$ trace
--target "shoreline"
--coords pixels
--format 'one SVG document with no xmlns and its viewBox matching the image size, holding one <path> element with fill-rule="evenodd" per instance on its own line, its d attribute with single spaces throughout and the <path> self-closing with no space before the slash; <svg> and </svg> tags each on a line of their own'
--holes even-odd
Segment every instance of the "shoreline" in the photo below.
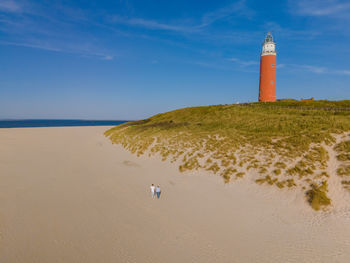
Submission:
<svg viewBox="0 0 350 263">
<path fill-rule="evenodd" d="M 39 127 L 8 127 L 4 128 L 0 127 L 0 130 L 4 130 L 9 129 L 7 130 L 20 129 L 30 129 L 35 128 L 40 129 L 57 128 L 87 128 L 100 127 L 104 127 L 108 129 L 108 128 L 115 127 L 115 125 L 95 125 L 87 126 L 81 125 L 83 126 L 57 126 Z"/>
<path fill-rule="evenodd" d="M 129 121 L 121 120 L 84 120 L 66 119 L 68 120 L 62 119 L 24 119 L 22 120 L 0 120 L 0 129 L 7 128 L 30 128 L 35 127 L 39 128 L 54 127 L 84 127 L 105 126 L 115 126 Z"/>
</svg>

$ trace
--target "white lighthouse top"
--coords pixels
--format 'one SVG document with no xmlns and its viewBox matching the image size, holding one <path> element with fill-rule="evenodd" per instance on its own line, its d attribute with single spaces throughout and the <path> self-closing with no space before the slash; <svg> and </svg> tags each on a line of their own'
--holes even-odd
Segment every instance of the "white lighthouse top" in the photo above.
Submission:
<svg viewBox="0 0 350 263">
<path fill-rule="evenodd" d="M 273 38 L 270 32 L 269 31 L 263 43 L 262 47 L 262 51 L 261 56 L 268 55 L 276 55 L 275 44 L 273 41 Z"/>
</svg>

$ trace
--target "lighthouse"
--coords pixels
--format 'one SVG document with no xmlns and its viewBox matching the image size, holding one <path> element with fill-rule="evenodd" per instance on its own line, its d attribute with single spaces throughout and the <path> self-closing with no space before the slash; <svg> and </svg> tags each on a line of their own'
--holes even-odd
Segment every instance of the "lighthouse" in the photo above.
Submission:
<svg viewBox="0 0 350 263">
<path fill-rule="evenodd" d="M 260 64 L 260 70 L 259 93 L 259 102 L 272 102 L 276 101 L 276 55 L 275 44 L 272 36 L 270 32 L 269 32 L 266 37 L 263 43 Z"/>
</svg>

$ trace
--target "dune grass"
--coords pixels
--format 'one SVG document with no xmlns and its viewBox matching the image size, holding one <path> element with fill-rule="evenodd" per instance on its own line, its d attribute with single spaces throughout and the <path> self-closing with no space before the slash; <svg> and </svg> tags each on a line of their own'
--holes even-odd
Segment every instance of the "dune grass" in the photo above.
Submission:
<svg viewBox="0 0 350 263">
<path fill-rule="evenodd" d="M 319 182 L 320 176 L 316 171 L 326 174 L 327 163 L 329 156 L 323 145 L 330 145 L 335 143 L 335 139 L 331 134 L 340 134 L 350 130 L 350 101 L 308 101 L 304 102 L 288 100 L 274 103 L 256 103 L 240 105 L 221 105 L 201 107 L 192 107 L 159 114 L 144 120 L 122 124 L 106 131 L 105 135 L 109 137 L 113 143 L 122 144 L 125 148 L 138 155 L 146 153 L 150 155 L 160 154 L 163 160 L 168 160 L 179 163 L 179 170 L 183 172 L 203 169 L 222 176 L 226 184 L 233 179 L 242 177 L 244 172 L 248 170 L 255 173 L 257 182 L 276 186 L 280 188 L 287 187 L 301 186 L 305 187 L 305 178 L 314 183 Z M 347 144 L 338 146 L 339 155 L 338 159 L 348 159 L 350 152 Z M 288 177 L 284 180 L 276 179 L 282 176 Z M 348 168 L 344 168 L 346 174 Z"/>
<path fill-rule="evenodd" d="M 337 174 L 341 177 L 343 178 L 342 183 L 343 187 L 348 190 L 350 189 L 350 178 L 350 140 L 346 140 L 337 144 L 334 148 L 334 150 L 338 153 L 337 156 L 338 161 L 342 164 L 337 168 Z"/>
<path fill-rule="evenodd" d="M 319 186 L 318 186 L 314 184 L 311 185 L 311 188 L 308 192 L 307 190 L 307 195 L 309 198 L 308 200 L 313 209 L 317 211 L 331 204 L 331 200 L 330 199 L 327 195 L 328 189 L 327 181 L 323 181 L 321 185 Z"/>
</svg>

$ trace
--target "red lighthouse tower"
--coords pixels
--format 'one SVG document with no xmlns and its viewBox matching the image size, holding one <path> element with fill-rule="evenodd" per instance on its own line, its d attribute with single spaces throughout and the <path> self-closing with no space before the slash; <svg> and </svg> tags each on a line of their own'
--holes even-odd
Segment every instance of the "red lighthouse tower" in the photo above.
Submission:
<svg viewBox="0 0 350 263">
<path fill-rule="evenodd" d="M 264 102 L 272 102 L 276 101 L 276 55 L 275 44 L 271 35 L 269 31 L 266 37 L 262 46 L 261 60 L 260 67 L 260 71 L 259 94 L 259 101 Z"/>
</svg>

